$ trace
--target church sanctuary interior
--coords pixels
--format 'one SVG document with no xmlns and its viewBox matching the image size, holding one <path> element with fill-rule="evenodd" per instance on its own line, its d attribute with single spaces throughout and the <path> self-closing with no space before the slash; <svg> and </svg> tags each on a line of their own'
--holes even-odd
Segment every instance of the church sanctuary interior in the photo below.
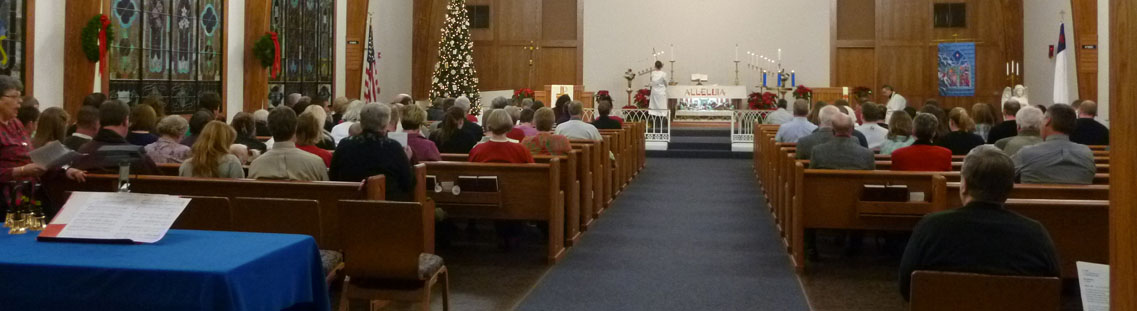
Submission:
<svg viewBox="0 0 1137 311">
<path fill-rule="evenodd" d="M 1137 311 L 1137 0 L 0 0 L 0 310 L 536 310 L 717 310 L 918 311 L 965 310 Z"/>
</svg>

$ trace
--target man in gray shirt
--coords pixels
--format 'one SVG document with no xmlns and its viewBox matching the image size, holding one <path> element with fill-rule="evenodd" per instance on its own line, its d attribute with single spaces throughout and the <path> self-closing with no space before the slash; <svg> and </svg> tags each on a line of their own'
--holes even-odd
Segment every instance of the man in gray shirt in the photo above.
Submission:
<svg viewBox="0 0 1137 311">
<path fill-rule="evenodd" d="M 852 137 L 853 127 L 853 121 L 851 116 L 841 114 L 834 117 L 832 121 L 832 126 L 834 137 L 827 142 L 813 148 L 811 163 L 809 167 L 813 169 L 871 170 L 875 170 L 875 161 L 873 152 L 867 148 L 860 145 L 856 138 Z"/>
<path fill-rule="evenodd" d="M 1015 165 L 1015 172 L 1021 183 L 1038 184 L 1091 184 L 1096 171 L 1092 152 L 1087 146 L 1071 142 L 1069 138 L 1069 133 L 1073 132 L 1076 127 L 1077 116 L 1073 108 L 1064 104 L 1055 104 L 1047 109 L 1045 124 L 1041 132 L 1044 142 L 1035 145 L 1022 148 L 1013 158 Z"/>
<path fill-rule="evenodd" d="M 1043 142 L 1040 132 L 1043 124 L 1044 115 L 1041 110 L 1032 106 L 1028 106 L 1019 109 L 1014 120 L 1017 124 L 1018 132 L 1017 136 L 1000 139 L 994 143 L 996 147 L 1002 150 L 1008 155 L 1013 156 L 1024 147 L 1038 144 Z"/>
<path fill-rule="evenodd" d="M 832 125 L 832 121 L 840 117 L 849 117 L 835 106 L 830 105 L 821 108 L 818 114 L 820 125 L 813 133 L 798 140 L 796 147 L 796 159 L 810 159 L 812 149 L 816 146 L 828 142 L 834 138 Z M 860 145 L 867 148 L 867 141 L 863 135 L 854 129 L 851 134 Z"/>
</svg>

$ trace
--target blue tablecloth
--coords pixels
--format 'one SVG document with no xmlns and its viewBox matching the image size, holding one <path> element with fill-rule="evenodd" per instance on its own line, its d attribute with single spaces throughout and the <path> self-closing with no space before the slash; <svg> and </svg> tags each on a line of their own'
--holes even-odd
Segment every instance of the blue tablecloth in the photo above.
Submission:
<svg viewBox="0 0 1137 311">
<path fill-rule="evenodd" d="M 36 242 L 34 234 L 10 236 L 0 232 L 0 310 L 283 310 L 330 310 L 330 304 L 316 244 L 311 236 L 297 235 L 180 230 L 170 230 L 163 240 L 153 244 L 123 245 L 50 242 Z"/>
</svg>

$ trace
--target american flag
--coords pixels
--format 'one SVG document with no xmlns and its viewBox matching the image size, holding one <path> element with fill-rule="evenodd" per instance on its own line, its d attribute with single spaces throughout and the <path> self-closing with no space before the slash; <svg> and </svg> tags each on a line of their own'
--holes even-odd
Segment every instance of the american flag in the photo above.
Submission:
<svg viewBox="0 0 1137 311">
<path fill-rule="evenodd" d="M 372 27 L 369 20 L 368 27 L 367 45 L 364 53 L 366 54 L 363 60 L 365 70 L 362 79 L 362 97 L 365 102 L 377 102 L 381 91 L 376 78 L 376 73 L 377 69 L 376 64 L 381 55 L 374 47 L 374 37 Z"/>
</svg>

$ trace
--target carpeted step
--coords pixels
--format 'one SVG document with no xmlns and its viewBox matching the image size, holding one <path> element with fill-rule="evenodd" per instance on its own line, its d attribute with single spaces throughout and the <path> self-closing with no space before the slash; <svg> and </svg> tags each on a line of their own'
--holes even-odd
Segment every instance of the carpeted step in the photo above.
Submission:
<svg viewBox="0 0 1137 311">
<path fill-rule="evenodd" d="M 679 149 L 669 146 L 671 148 L 665 151 L 661 150 L 646 150 L 646 156 L 650 158 L 692 158 L 715 159 L 751 159 L 754 155 L 750 152 L 732 152 L 729 147 L 725 150 L 684 149 Z"/>
<path fill-rule="evenodd" d="M 671 134 L 672 137 L 696 136 L 707 137 L 713 136 L 714 137 L 724 137 L 729 139 L 731 132 L 730 128 L 681 128 L 677 127 L 672 129 Z"/>
<path fill-rule="evenodd" d="M 669 149 L 680 149 L 703 150 L 731 150 L 731 142 L 729 137 L 721 136 L 714 137 L 700 136 L 672 136 L 669 146 Z"/>
</svg>

